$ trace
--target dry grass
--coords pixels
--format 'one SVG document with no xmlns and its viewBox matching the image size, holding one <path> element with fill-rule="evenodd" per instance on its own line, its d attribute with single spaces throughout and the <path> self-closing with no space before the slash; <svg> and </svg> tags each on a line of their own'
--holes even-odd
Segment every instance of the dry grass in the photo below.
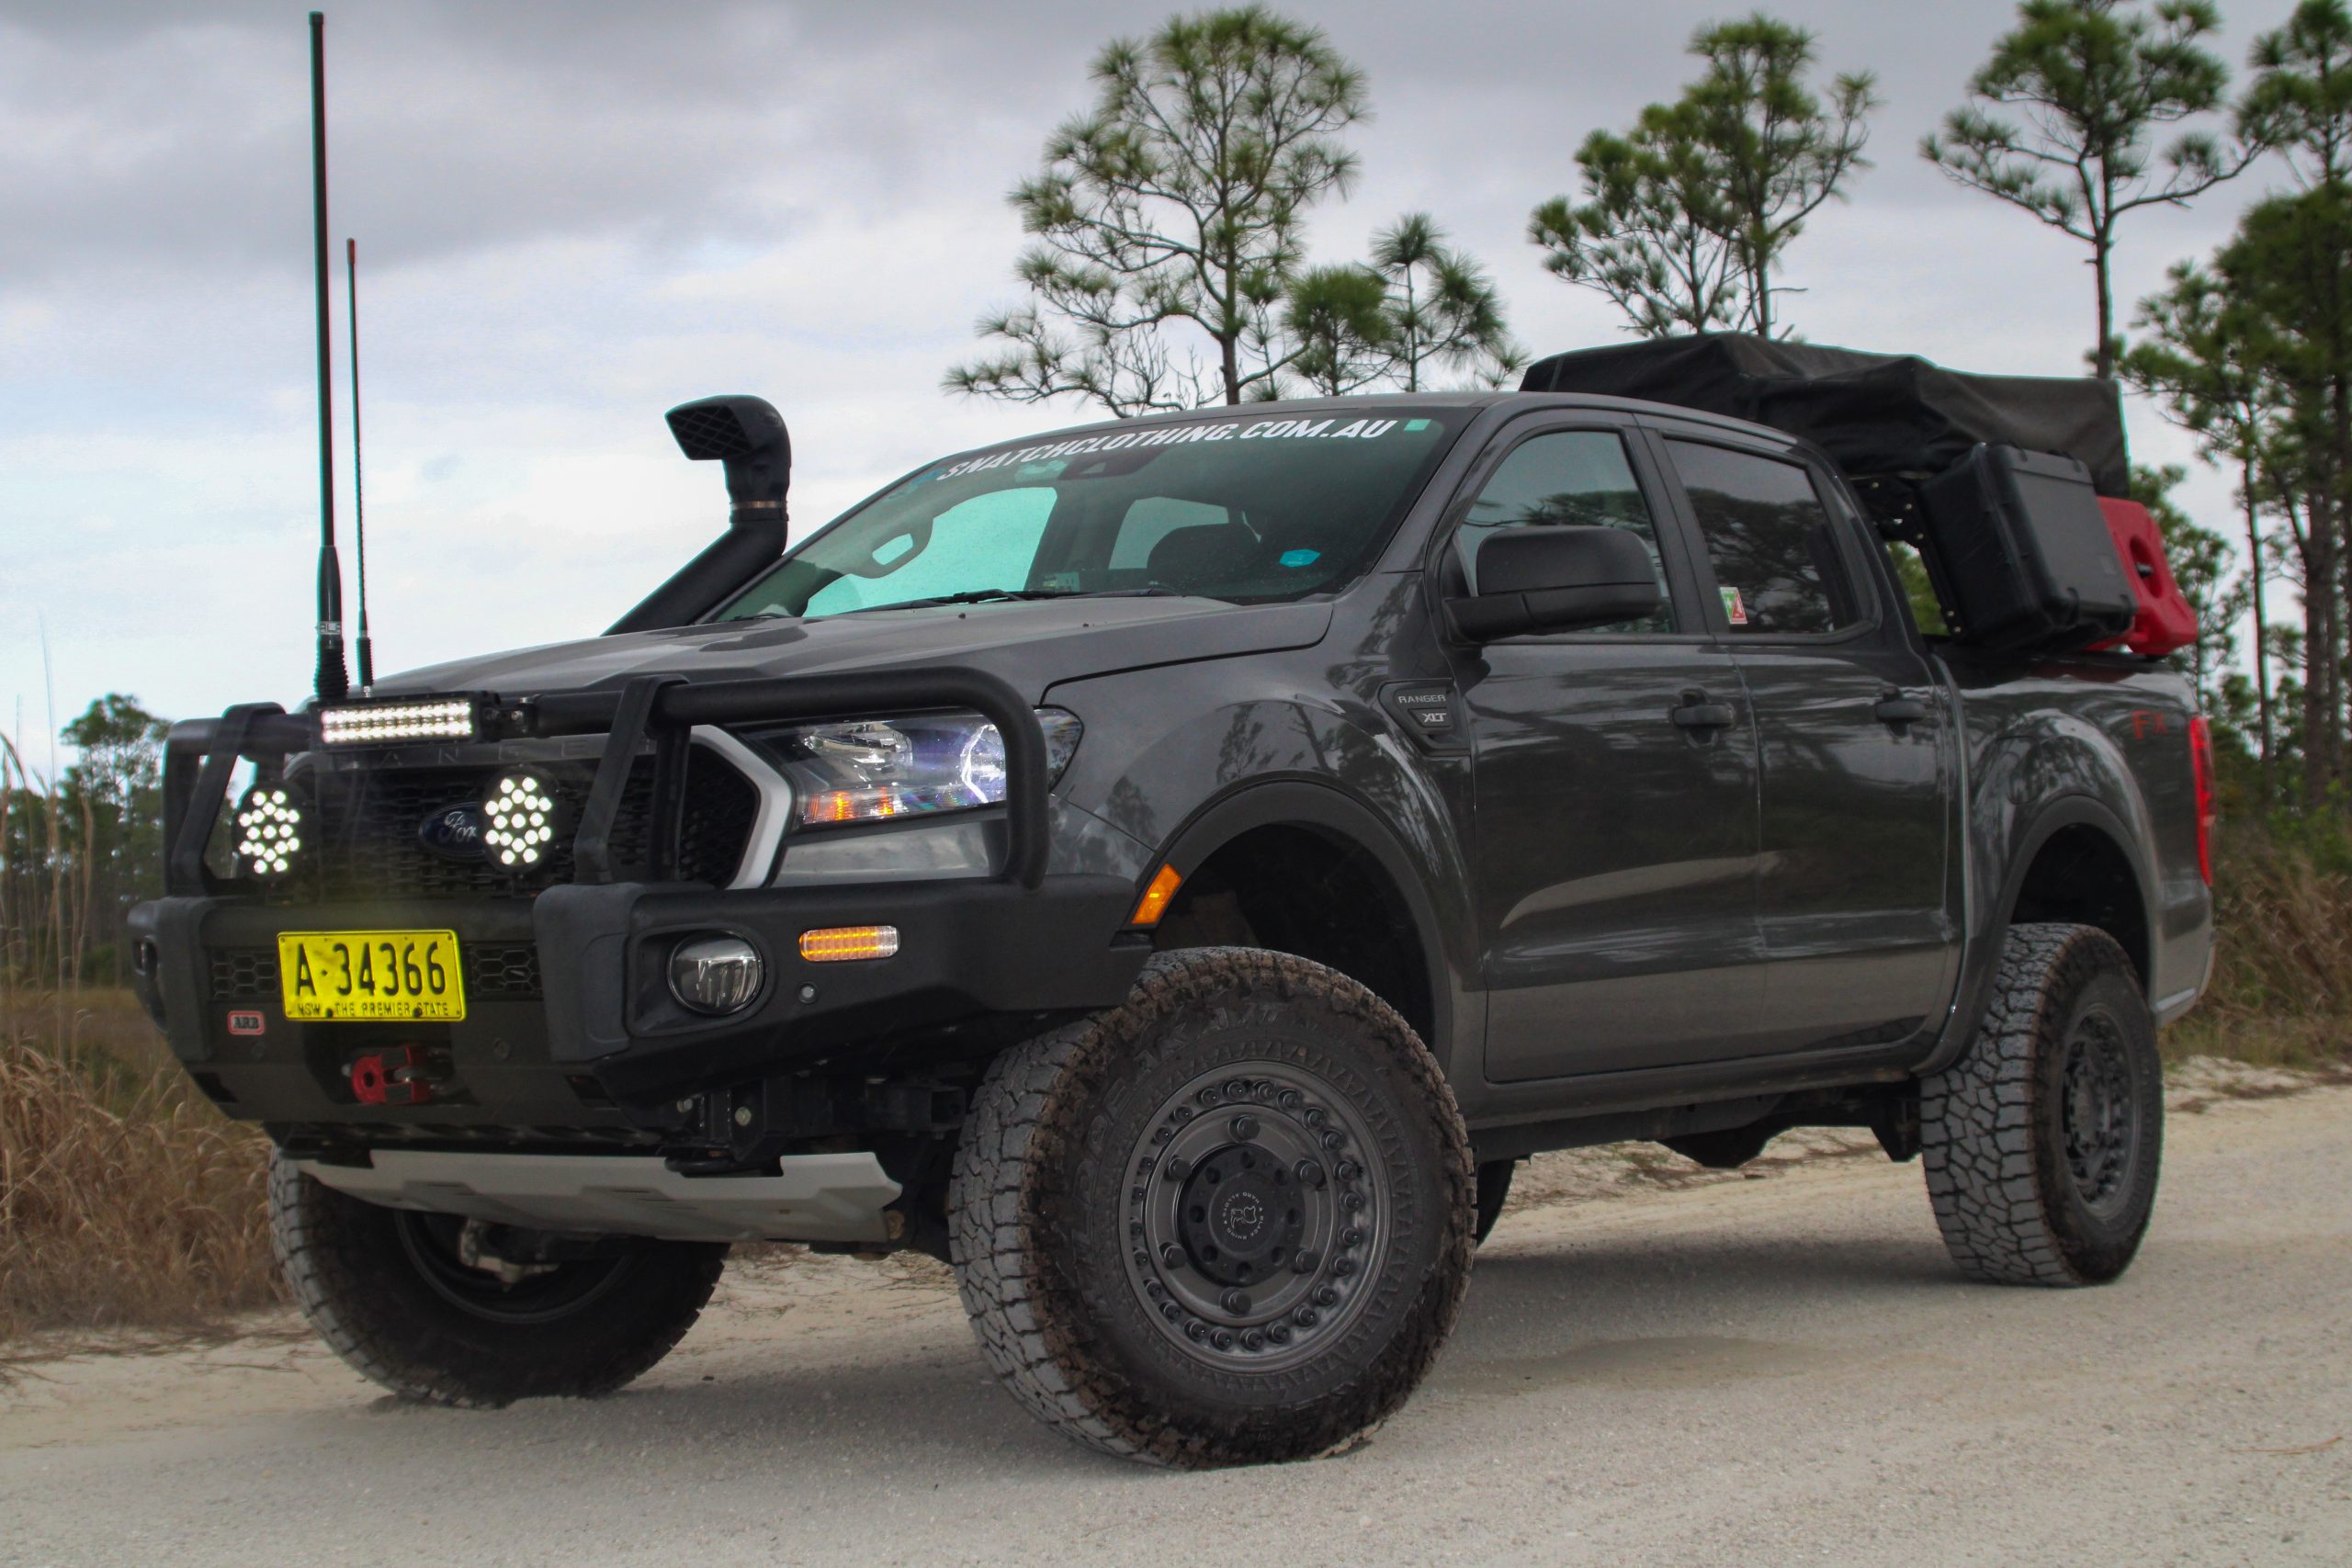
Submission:
<svg viewBox="0 0 2352 1568">
<path fill-rule="evenodd" d="M 2197 1010 L 2165 1034 L 2166 1055 L 2177 1062 L 2197 1055 L 2216 1056 L 2259 1066 L 2327 1070 L 2352 1064 L 2352 877 L 2328 868 L 2320 857 L 2301 846 L 2283 845 L 2256 828 L 2237 828 L 2225 837 L 2215 872 L 2217 952 L 2211 985 Z"/>
<path fill-rule="evenodd" d="M 87 992 L 64 1000 L 13 995 L 0 1016 L 0 1340 L 29 1330 L 203 1326 L 224 1314 L 274 1301 L 277 1288 L 264 1226 L 263 1188 L 267 1145 L 256 1129 L 231 1123 L 188 1088 L 181 1072 L 152 1043 L 152 1032 L 125 992 Z"/>
</svg>

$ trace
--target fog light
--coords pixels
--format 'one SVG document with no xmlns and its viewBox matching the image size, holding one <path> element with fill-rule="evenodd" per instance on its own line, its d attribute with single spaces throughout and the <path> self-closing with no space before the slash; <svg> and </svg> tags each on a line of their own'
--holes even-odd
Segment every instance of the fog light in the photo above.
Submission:
<svg viewBox="0 0 2352 1568">
<path fill-rule="evenodd" d="M 302 846 L 303 814 L 300 806 L 281 784 L 255 785 L 243 795 L 236 814 L 237 838 L 235 852 L 240 869 L 249 876 L 268 880 L 288 874 Z"/>
<path fill-rule="evenodd" d="M 802 934 L 797 944 L 802 958 L 814 964 L 886 958 L 896 954 L 899 948 L 899 933 L 896 926 L 874 925 L 810 930 Z"/>
<path fill-rule="evenodd" d="M 526 770 L 501 774 L 494 782 L 481 807 L 484 817 L 483 842 L 492 863 L 509 872 L 523 873 L 536 868 L 551 852 L 563 829 L 560 800 L 549 784 L 537 773 Z"/>
<path fill-rule="evenodd" d="M 748 942 L 733 936 L 716 936 L 685 942 L 673 951 L 670 964 L 670 987 L 679 1001 L 693 1010 L 714 1016 L 741 1011 L 758 997 L 763 981 L 764 964 L 758 952 Z"/>
</svg>

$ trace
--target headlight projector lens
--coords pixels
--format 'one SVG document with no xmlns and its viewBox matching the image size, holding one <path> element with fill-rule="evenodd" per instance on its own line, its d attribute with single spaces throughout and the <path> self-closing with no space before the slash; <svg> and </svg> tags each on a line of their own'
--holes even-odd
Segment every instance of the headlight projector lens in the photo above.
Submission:
<svg viewBox="0 0 2352 1568">
<path fill-rule="evenodd" d="M 679 1001 L 693 1010 L 713 1016 L 741 1011 L 756 999 L 763 983 L 764 964 L 757 950 L 742 939 L 730 936 L 715 936 L 684 942 L 673 953 L 670 965 L 670 987 Z"/>
<path fill-rule="evenodd" d="M 240 870 L 248 876 L 272 880 L 288 874 L 302 849 L 304 822 L 301 807 L 282 784 L 254 784 L 243 797 L 236 815 L 237 837 L 235 852 Z"/>
<path fill-rule="evenodd" d="M 484 821 L 483 842 L 491 863 L 504 870 L 522 874 L 538 867 L 552 851 L 563 829 L 561 801 L 550 784 L 536 772 L 517 771 L 498 776 L 482 805 Z"/>
</svg>

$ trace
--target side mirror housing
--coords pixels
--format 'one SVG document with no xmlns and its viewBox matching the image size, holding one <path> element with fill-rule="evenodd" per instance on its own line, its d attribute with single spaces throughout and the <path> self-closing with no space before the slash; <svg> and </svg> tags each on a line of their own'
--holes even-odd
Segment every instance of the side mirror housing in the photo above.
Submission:
<svg viewBox="0 0 2352 1568">
<path fill-rule="evenodd" d="M 1595 525 L 1518 525 L 1482 530 L 1465 564 L 1473 586 L 1469 596 L 1448 600 L 1448 607 L 1462 636 L 1478 641 L 1534 633 L 1571 631 L 1641 618 L 1657 613 L 1662 604 L 1653 557 L 1638 536 L 1623 529 Z"/>
</svg>

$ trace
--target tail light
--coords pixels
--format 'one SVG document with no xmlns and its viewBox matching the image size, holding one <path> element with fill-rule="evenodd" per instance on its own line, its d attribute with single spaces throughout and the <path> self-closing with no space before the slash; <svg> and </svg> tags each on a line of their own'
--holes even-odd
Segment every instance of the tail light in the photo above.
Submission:
<svg viewBox="0 0 2352 1568">
<path fill-rule="evenodd" d="M 2189 733 L 2195 796 L 2198 854 L 2200 874 L 2210 886 L 2212 879 L 2211 847 L 2215 811 L 2213 751 L 2209 721 L 2200 715 L 2190 719 Z"/>
</svg>

